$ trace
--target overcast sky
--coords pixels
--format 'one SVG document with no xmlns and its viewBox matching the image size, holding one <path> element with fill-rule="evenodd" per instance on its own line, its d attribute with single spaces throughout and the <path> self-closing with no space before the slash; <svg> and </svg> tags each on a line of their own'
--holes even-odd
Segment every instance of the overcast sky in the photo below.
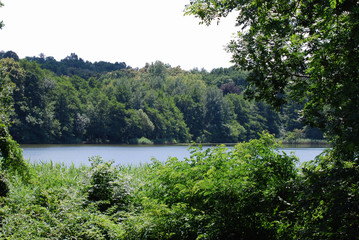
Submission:
<svg viewBox="0 0 359 240">
<path fill-rule="evenodd" d="M 43 53 L 47 56 L 52 56 L 59 60 L 73 53 L 84 59 L 92 62 L 96 61 L 123 62 L 132 67 L 143 67 L 146 62 L 150 63 L 159 60 L 174 67 L 179 65 L 183 69 L 204 68 L 209 71 L 214 68 L 231 66 L 231 55 L 224 50 L 225 45 L 233 38 L 232 34 L 236 32 L 234 15 L 222 20 L 218 26 L 215 22 L 210 26 L 199 25 L 199 20 L 191 16 L 183 16 L 185 6 L 190 0 L 89 0 L 2 0 L 3 6 L 0 10 L 0 18 L 6 26 L 0 31 L 0 50 L 16 52 L 20 58 L 28 56 L 38 56 Z"/>
</svg>

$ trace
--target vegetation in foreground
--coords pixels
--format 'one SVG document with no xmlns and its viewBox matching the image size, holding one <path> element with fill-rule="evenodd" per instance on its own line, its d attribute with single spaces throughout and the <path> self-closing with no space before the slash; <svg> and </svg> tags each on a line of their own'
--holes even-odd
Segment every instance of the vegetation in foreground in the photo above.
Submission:
<svg viewBox="0 0 359 240">
<path fill-rule="evenodd" d="M 25 183 L 16 175 L 10 176 L 4 175 L 10 191 L 1 198 L 0 215 L 0 239 L 7 239 L 354 239 L 359 227 L 358 217 L 352 214 L 358 211 L 359 194 L 355 184 L 358 179 L 348 177 L 344 182 L 334 182 L 329 189 L 325 184 L 328 178 L 334 179 L 330 151 L 298 169 L 296 165 L 296 157 L 276 150 L 278 145 L 270 134 L 263 134 L 260 139 L 236 145 L 231 151 L 222 146 L 202 150 L 200 146 L 191 148 L 191 157 L 185 160 L 170 158 L 164 163 L 154 160 L 152 163 L 138 166 L 116 166 L 110 162 L 105 162 L 99 157 L 90 158 L 91 166 L 77 167 L 51 163 L 42 163 L 30 164 L 31 183 Z M 358 174 L 358 168 L 349 164 L 343 169 Z M 340 203 L 336 202 L 337 197 L 341 199 Z"/>
</svg>

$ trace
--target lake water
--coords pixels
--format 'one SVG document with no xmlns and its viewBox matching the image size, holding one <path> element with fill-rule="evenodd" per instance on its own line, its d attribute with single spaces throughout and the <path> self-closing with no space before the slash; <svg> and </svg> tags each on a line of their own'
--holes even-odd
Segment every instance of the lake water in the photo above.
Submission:
<svg viewBox="0 0 359 240">
<path fill-rule="evenodd" d="M 146 163 L 151 162 L 152 157 L 163 162 L 167 160 L 170 157 L 176 157 L 179 159 L 183 159 L 191 156 L 187 146 L 149 145 L 136 145 L 132 146 L 124 145 L 22 145 L 24 157 L 32 162 L 46 162 L 51 161 L 71 165 L 73 162 L 75 166 L 80 166 L 81 164 L 90 165 L 88 158 L 92 156 L 101 156 L 105 161 L 114 160 L 116 164 L 120 164 L 122 165 Z M 325 148 L 284 148 L 283 151 L 289 153 L 292 151 L 298 156 L 301 162 L 312 160 L 316 156 L 325 150 Z M 209 147 L 202 147 L 205 149 Z"/>
</svg>

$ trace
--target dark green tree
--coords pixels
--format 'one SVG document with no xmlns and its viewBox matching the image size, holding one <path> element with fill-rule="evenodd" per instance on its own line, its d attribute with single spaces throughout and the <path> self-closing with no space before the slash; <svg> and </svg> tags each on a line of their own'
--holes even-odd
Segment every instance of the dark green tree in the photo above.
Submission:
<svg viewBox="0 0 359 240">
<path fill-rule="evenodd" d="M 189 131 L 192 135 L 192 139 L 196 141 L 197 142 L 201 142 L 201 136 L 203 135 L 204 127 L 204 109 L 205 109 L 203 101 L 195 101 L 193 97 L 190 95 L 184 94 L 175 97 L 176 106 L 177 106 L 179 110 L 183 113 L 183 117 L 185 122 L 189 129 Z"/>
<path fill-rule="evenodd" d="M 207 90 L 205 100 L 205 106 L 206 104 L 204 121 L 205 123 L 205 133 L 207 142 L 234 142 L 238 141 L 240 130 L 240 125 L 235 121 L 235 116 L 230 104 L 224 97 L 220 89 L 213 87 L 209 87 Z"/>
<path fill-rule="evenodd" d="M 14 61 L 19 61 L 19 57 L 18 56 L 15 52 L 11 51 L 7 51 L 2 57 L 3 58 L 10 58 L 16 60 Z"/>
<path fill-rule="evenodd" d="M 109 107 L 109 122 L 107 127 L 108 133 L 108 139 L 110 142 L 117 143 L 121 143 L 125 142 L 126 136 L 125 127 L 126 129 L 126 113 L 125 104 L 116 101 L 114 97 L 110 100 Z"/>
<path fill-rule="evenodd" d="M 198 0 L 190 2 L 186 9 L 186 14 L 192 14 L 200 18 L 203 23 L 209 24 L 214 20 L 225 17 L 235 10 L 238 14 L 236 25 L 241 29 L 238 33 L 237 39 L 232 41 L 228 46 L 228 50 L 233 54 L 233 61 L 238 68 L 252 72 L 247 80 L 249 84 L 247 94 L 257 99 L 263 99 L 274 106 L 279 107 L 289 99 L 302 100 L 307 100 L 303 113 L 304 121 L 312 126 L 321 128 L 333 142 L 338 154 L 343 154 L 347 158 L 358 161 L 359 143 L 359 132 L 358 111 L 352 111 L 357 108 L 359 100 L 359 90 L 357 64 L 359 57 L 359 24 L 359 2 L 352 0 L 333 0 L 295 1 L 284 0 L 258 1 L 249 1 L 227 0 L 222 1 L 206 0 Z"/>
<path fill-rule="evenodd" d="M 173 98 L 166 96 L 161 92 L 159 92 L 152 106 L 149 106 L 144 109 L 144 111 L 152 122 L 154 126 L 154 130 L 151 135 L 151 139 L 152 139 L 156 142 L 160 143 L 171 142 L 169 143 L 178 142 L 188 142 L 190 137 L 188 128 L 183 118 L 183 115 L 176 105 Z"/>
<path fill-rule="evenodd" d="M 75 129 L 76 120 L 78 115 L 76 114 L 81 113 L 80 108 L 80 102 L 77 96 L 78 92 L 68 80 L 60 82 L 56 93 L 55 112 L 55 116 L 60 125 L 60 141 L 64 143 L 69 143 L 74 142 L 75 138 L 74 134 L 76 130 Z"/>
<path fill-rule="evenodd" d="M 89 101 L 87 106 L 86 113 L 89 119 L 89 123 L 87 129 L 86 136 L 88 141 L 94 143 L 105 143 L 108 138 L 108 129 L 110 118 L 109 114 L 110 108 L 110 101 L 106 95 L 98 89 L 94 89 L 91 93 L 89 97 Z"/>
</svg>

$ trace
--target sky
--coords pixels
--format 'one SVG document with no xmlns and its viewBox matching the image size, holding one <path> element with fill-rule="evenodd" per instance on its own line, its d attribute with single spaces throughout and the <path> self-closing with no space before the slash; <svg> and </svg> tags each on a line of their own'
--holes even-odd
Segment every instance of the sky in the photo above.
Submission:
<svg viewBox="0 0 359 240">
<path fill-rule="evenodd" d="M 16 52 L 21 59 L 27 56 L 39 56 L 40 52 L 47 56 L 52 56 L 59 61 L 74 52 L 85 61 L 123 62 L 132 67 L 143 67 L 147 63 L 161 61 L 174 67 L 179 65 L 182 69 L 189 70 L 194 68 L 210 70 L 221 67 L 230 67 L 231 54 L 225 51 L 225 45 L 234 37 L 234 33 L 238 30 L 235 26 L 235 15 L 230 15 L 219 23 L 215 22 L 208 26 L 199 24 L 199 19 L 192 16 L 184 16 L 185 5 L 189 4 L 190 0 L 58 0 L 0 0 L 4 5 L 0 10 L 0 19 L 6 24 L 0 32 L 0 50 Z"/>
</svg>

